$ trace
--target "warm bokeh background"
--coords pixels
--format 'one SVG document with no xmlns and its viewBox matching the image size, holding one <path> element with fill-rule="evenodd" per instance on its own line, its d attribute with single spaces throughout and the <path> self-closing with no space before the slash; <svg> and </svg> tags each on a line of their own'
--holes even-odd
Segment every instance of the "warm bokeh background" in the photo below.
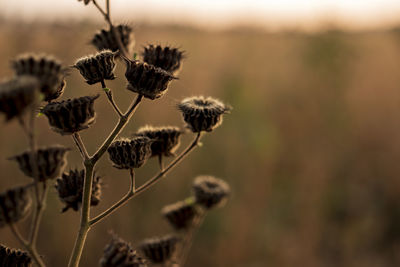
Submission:
<svg viewBox="0 0 400 267">
<path fill-rule="evenodd" d="M 248 28 L 238 28 L 215 31 L 178 26 L 136 24 L 136 51 L 141 51 L 144 44 L 155 43 L 178 45 L 188 52 L 179 80 L 172 83 L 167 95 L 156 101 L 145 100 L 122 135 L 128 135 L 143 124 L 182 126 L 181 116 L 174 106 L 183 97 L 193 95 L 211 95 L 231 104 L 235 108 L 219 128 L 204 137 L 202 146 L 151 190 L 137 198 L 90 231 L 81 266 L 96 266 L 105 245 L 110 240 L 109 229 L 135 245 L 143 238 L 171 231 L 159 212 L 163 206 L 189 196 L 193 177 L 202 174 L 212 174 L 230 182 L 233 193 L 226 207 L 211 212 L 196 237 L 187 266 L 238 267 L 344 266 L 359 267 L 400 266 L 400 127 L 400 30 L 349 32 L 331 29 L 310 34 L 294 31 L 269 32 Z M 105 25 L 90 22 L 58 23 L 27 23 L 3 19 L 0 24 L 0 77 L 10 76 L 9 61 L 18 54 L 30 51 L 54 54 L 67 65 L 73 64 L 76 59 L 95 50 L 87 43 L 95 31 Z M 78 224 L 78 213 L 71 211 L 60 215 L 62 205 L 52 189 L 40 231 L 39 248 L 49 266 L 64 266 L 72 248 Z M 7 157 L 27 149 L 25 140 L 17 122 L 2 124 L 0 134 L 0 190 L 29 181 Z M 103 201 L 93 210 L 94 215 L 126 193 L 129 173 L 112 168 L 106 154 L 97 171 L 104 179 Z M 103 95 L 96 103 L 97 121 L 90 129 L 81 132 L 90 152 L 104 139 L 117 119 Z M 99 86 L 87 86 L 74 69 L 68 78 L 64 98 L 101 93 Z M 117 101 L 124 109 L 135 95 L 125 89 L 124 66 L 119 62 L 117 70 L 119 79 L 108 83 L 115 93 Z M 48 129 L 46 117 L 39 117 L 39 145 L 60 143 L 73 148 L 72 138 L 60 136 Z M 151 159 L 137 174 L 139 184 L 158 171 L 156 161 Z M 8 229 L 0 229 L 0 242 L 13 247 L 19 247 Z M 69 168 L 80 167 L 79 155 L 75 150 L 69 154 Z M 192 137 L 186 133 L 182 144 L 188 143 Z M 22 229 L 27 226 L 27 222 L 19 224 Z"/>
</svg>

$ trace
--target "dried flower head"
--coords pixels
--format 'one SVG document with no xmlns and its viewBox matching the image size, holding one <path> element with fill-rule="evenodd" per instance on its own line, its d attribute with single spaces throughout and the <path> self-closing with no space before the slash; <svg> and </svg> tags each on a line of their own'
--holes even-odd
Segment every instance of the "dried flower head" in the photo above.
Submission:
<svg viewBox="0 0 400 267">
<path fill-rule="evenodd" d="M 55 99 L 62 95 L 66 83 L 64 78 L 65 76 L 65 70 L 62 66 L 60 62 L 56 59 L 50 56 L 45 55 L 25 54 L 18 57 L 12 61 L 12 67 L 15 71 L 18 76 L 23 75 L 31 75 L 37 78 L 40 84 L 40 89 L 44 96 L 44 101 L 50 101 Z"/>
<path fill-rule="evenodd" d="M 141 136 L 130 139 L 124 139 L 118 140 L 113 142 L 107 150 L 109 154 L 110 160 L 114 163 L 113 166 L 120 169 L 127 169 L 138 168 L 142 166 L 148 159 L 151 155 L 151 139 Z"/>
<path fill-rule="evenodd" d="M 95 46 L 99 51 L 106 50 L 111 50 L 112 52 L 116 52 L 120 49 L 119 47 L 119 43 L 117 38 L 111 29 L 107 30 L 103 29 L 100 32 L 96 33 L 92 40 L 91 39 L 91 44 Z M 130 53 L 134 45 L 134 40 L 133 31 L 131 27 L 127 25 L 118 25 L 113 28 L 119 36 L 121 43 L 124 47 L 124 49 Z"/>
<path fill-rule="evenodd" d="M 27 252 L 16 249 L 12 249 L 0 244 L 0 266 L 7 267 L 31 267 L 32 265 L 32 261 L 28 253 Z"/>
<path fill-rule="evenodd" d="M 168 261 L 173 257 L 177 247 L 177 245 L 180 240 L 181 239 L 174 235 L 168 235 L 160 238 L 156 237 L 143 240 L 141 244 L 140 243 L 140 248 L 144 255 L 153 263 L 164 263 Z"/>
<path fill-rule="evenodd" d="M 171 47 L 167 46 L 163 47 L 159 45 L 153 45 L 151 44 L 144 48 L 143 54 L 143 61 L 147 63 L 163 69 L 171 73 L 176 75 L 180 68 L 182 64 L 182 60 L 184 57 L 184 52 L 176 48 Z"/>
<path fill-rule="evenodd" d="M 192 201 L 184 200 L 185 201 L 180 201 L 176 203 L 165 206 L 161 211 L 162 213 L 173 227 L 178 230 L 190 228 L 193 224 L 194 221 L 198 216 L 200 212 L 196 205 L 196 203 Z"/>
<path fill-rule="evenodd" d="M 127 64 L 127 67 L 125 75 L 129 83 L 128 84 L 127 89 L 129 90 L 143 95 L 143 96 L 152 100 L 156 99 L 160 97 L 166 93 L 169 83 L 174 79 L 176 79 L 172 74 L 162 69 L 149 64 L 140 62 L 136 60 L 135 61 L 125 60 Z"/>
<path fill-rule="evenodd" d="M 230 193 L 230 188 L 228 184 L 224 181 L 220 179 L 215 178 L 211 176 L 198 176 L 194 181 L 193 185 L 193 189 L 195 197 L 197 203 L 208 209 L 218 206 L 222 206 L 227 199 Z"/>
<path fill-rule="evenodd" d="M 33 167 L 31 163 L 31 151 L 26 151 L 19 155 L 14 156 L 9 159 L 11 160 L 15 160 L 18 164 L 21 171 L 27 176 L 35 179 L 35 171 L 37 171 L 39 181 L 43 181 L 49 179 L 53 179 L 59 176 L 64 169 L 67 163 L 66 156 L 67 152 L 71 149 L 58 145 L 54 145 L 49 147 L 37 149 L 33 156 L 34 161 L 37 166 Z"/>
<path fill-rule="evenodd" d="M 0 194 L 0 228 L 10 223 L 14 223 L 24 218 L 29 213 L 31 205 L 31 200 L 29 190 L 26 186 L 19 187 L 13 188 L 7 191 Z"/>
<path fill-rule="evenodd" d="M 21 76 L 10 80 L 0 83 L 0 112 L 4 113 L 7 121 L 22 115 L 26 111 L 28 107 L 37 103 L 39 99 L 38 94 L 38 88 L 39 84 L 37 79 L 31 76 Z"/>
<path fill-rule="evenodd" d="M 105 50 L 93 55 L 88 56 L 77 60 L 77 61 L 73 67 L 77 68 L 87 83 L 91 85 L 100 82 L 104 80 L 112 80 L 116 78 L 114 74 L 114 70 L 116 65 L 115 60 L 116 53 L 109 50 Z"/>
<path fill-rule="evenodd" d="M 56 187 L 59 198 L 67 205 L 61 211 L 64 212 L 71 208 L 75 211 L 78 211 L 82 203 L 83 187 L 84 187 L 85 171 L 76 169 L 69 172 L 70 173 L 64 172 L 61 177 L 57 179 L 55 187 Z M 92 186 L 91 202 L 91 206 L 96 206 L 100 202 L 101 194 L 101 177 L 94 175 Z"/>
<path fill-rule="evenodd" d="M 137 254 L 136 250 L 133 249 L 130 244 L 122 239 L 117 237 L 118 236 L 113 236 L 111 242 L 106 246 L 104 250 L 103 255 L 100 261 L 100 266 L 103 267 L 147 267 L 146 261 L 142 257 Z"/>
<path fill-rule="evenodd" d="M 87 5 L 93 0 L 78 0 L 79 2 L 83 1 L 84 4 Z"/>
<path fill-rule="evenodd" d="M 156 127 L 146 126 L 139 129 L 133 136 L 144 136 L 150 138 L 153 142 L 151 146 L 152 156 L 156 156 L 160 155 L 167 156 L 173 156 L 175 151 L 178 147 L 180 142 L 180 137 L 182 132 L 179 128 L 171 126 L 161 127 Z"/>
<path fill-rule="evenodd" d="M 178 108 L 182 113 L 184 121 L 187 123 L 187 126 L 191 131 L 196 132 L 206 131 L 209 132 L 219 126 L 222 122 L 222 115 L 228 112 L 231 108 L 227 106 L 221 102 L 211 97 L 205 98 L 201 96 L 199 97 L 195 97 L 185 98 L 179 105 L 178 103 Z"/>
<path fill-rule="evenodd" d="M 73 134 L 74 133 L 86 129 L 95 122 L 95 117 L 94 102 L 100 95 L 96 95 L 94 96 L 86 96 L 78 98 L 70 99 L 65 101 L 57 102 L 52 102 L 47 105 L 42 109 L 42 113 L 46 115 L 48 119 L 49 123 L 53 130 L 63 135 Z"/>
</svg>

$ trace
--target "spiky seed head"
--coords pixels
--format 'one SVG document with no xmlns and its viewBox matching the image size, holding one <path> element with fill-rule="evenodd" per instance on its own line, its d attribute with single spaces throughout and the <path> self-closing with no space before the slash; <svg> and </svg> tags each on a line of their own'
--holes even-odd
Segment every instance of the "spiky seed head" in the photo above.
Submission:
<svg viewBox="0 0 400 267">
<path fill-rule="evenodd" d="M 103 81 L 104 80 L 112 80 L 116 78 L 114 74 L 114 70 L 116 65 L 115 60 L 116 53 L 109 50 L 104 50 L 94 55 L 90 55 L 77 60 L 77 61 L 73 67 L 77 68 L 81 74 L 88 84 L 92 85 Z"/>
<path fill-rule="evenodd" d="M 0 193 L 0 228 L 8 224 L 17 222 L 26 217 L 30 211 L 31 203 L 31 198 L 29 193 L 29 189 L 25 186 L 13 188 L 5 192 Z M 0 259 L 1 262 L 1 256 Z"/>
<path fill-rule="evenodd" d="M 162 69 L 146 63 L 141 62 L 136 60 L 132 61 L 124 59 L 127 65 L 125 76 L 129 83 L 128 84 L 127 89 L 136 93 L 141 94 L 145 97 L 153 100 L 158 98 L 165 94 L 168 88 L 169 83 L 174 79 L 177 79 L 172 74 Z"/>
<path fill-rule="evenodd" d="M 71 208 L 75 211 L 78 211 L 82 203 L 83 187 L 84 187 L 85 171 L 76 169 L 74 170 L 70 170 L 69 173 L 65 172 L 61 175 L 61 178 L 57 178 L 56 184 L 55 186 L 59 196 L 60 200 L 66 204 L 62 211 L 64 212 Z M 102 191 L 101 190 L 101 177 L 94 175 L 92 186 L 91 202 L 91 206 L 97 206 L 100 201 Z"/>
<path fill-rule="evenodd" d="M 23 115 L 27 108 L 38 103 L 39 101 L 38 91 L 39 85 L 38 80 L 32 76 L 27 76 L 25 75 L 0 83 L 0 112 L 5 114 L 7 122 L 14 118 Z"/>
<path fill-rule="evenodd" d="M 164 127 L 160 127 L 144 126 L 137 131 L 133 136 L 144 136 L 150 138 L 153 142 L 151 146 L 152 156 L 156 156 L 160 155 L 165 156 L 174 156 L 174 153 L 179 146 L 180 141 L 180 137 L 182 132 L 178 127 L 168 126 Z"/>
<path fill-rule="evenodd" d="M 173 257 L 180 239 L 174 235 L 167 235 L 163 237 L 155 237 L 143 240 L 139 246 L 145 257 L 149 259 L 153 263 L 165 263 Z"/>
<path fill-rule="evenodd" d="M 9 267 L 31 267 L 32 265 L 32 260 L 27 252 L 19 250 L 20 249 L 13 249 L 0 244 L 0 266 Z"/>
<path fill-rule="evenodd" d="M 201 205 L 207 209 L 210 209 L 214 207 L 221 206 L 225 203 L 230 193 L 230 188 L 228 184 L 224 181 L 211 176 L 198 176 L 194 181 L 193 185 L 193 189 L 195 197 L 197 203 Z"/>
<path fill-rule="evenodd" d="M 178 73 L 182 65 L 182 60 L 184 57 L 184 52 L 175 47 L 171 47 L 167 46 L 163 47 L 159 45 L 153 45 L 151 44 L 146 47 L 142 53 L 143 61 L 147 63 L 163 69 L 175 75 Z"/>
<path fill-rule="evenodd" d="M 107 150 L 109 154 L 110 159 L 113 163 L 113 166 L 120 169 L 127 169 L 138 168 L 142 166 L 150 157 L 152 153 L 151 148 L 152 140 L 146 137 L 139 136 L 129 139 L 123 139 L 114 141 Z"/>
<path fill-rule="evenodd" d="M 64 90 L 66 82 L 65 81 L 65 70 L 62 65 L 58 60 L 51 56 L 45 55 L 27 54 L 23 54 L 18 57 L 12 61 L 12 66 L 17 76 L 26 75 L 31 75 L 37 78 L 40 85 L 40 89 L 41 93 L 43 93 L 45 101 L 50 101 L 55 99 L 61 96 Z"/>
<path fill-rule="evenodd" d="M 199 216 L 200 212 L 194 201 L 183 200 L 173 204 L 168 205 L 163 208 L 161 212 L 172 226 L 177 230 L 188 229 L 192 226 L 195 219 Z"/>
<path fill-rule="evenodd" d="M 79 2 L 83 1 L 84 4 L 87 5 L 93 0 L 78 0 Z"/>
<path fill-rule="evenodd" d="M 100 95 L 96 95 L 94 96 L 86 96 L 67 100 L 59 102 L 53 102 L 48 104 L 42 109 L 42 113 L 46 115 L 48 119 L 50 125 L 53 130 L 63 135 L 67 135 L 72 134 L 85 129 L 89 128 L 89 126 L 95 122 L 95 117 L 94 102 Z"/>
<path fill-rule="evenodd" d="M 118 43 L 117 38 L 110 29 L 107 30 L 103 29 L 95 34 L 92 40 L 91 39 L 91 44 L 95 46 L 98 51 L 106 50 L 111 50 L 112 52 L 116 52 L 120 49 Z M 118 25 L 113 28 L 119 36 L 121 43 L 128 52 L 130 54 L 135 42 L 134 41 L 133 29 L 127 25 Z"/>
<path fill-rule="evenodd" d="M 60 176 L 65 167 L 67 163 L 66 157 L 67 153 L 70 149 L 59 145 L 56 145 L 48 147 L 42 148 L 37 149 L 33 156 L 35 167 L 32 165 L 31 158 L 31 151 L 26 151 L 21 154 L 9 158 L 10 160 L 14 160 L 17 162 L 20 169 L 26 176 L 36 179 L 38 179 L 34 177 L 37 169 L 37 173 L 39 181 L 44 181 L 48 179 L 53 179 Z"/>
<path fill-rule="evenodd" d="M 141 256 L 137 254 L 136 250 L 133 249 L 130 244 L 122 239 L 117 237 L 118 236 L 113 236 L 111 242 L 105 247 L 102 258 L 100 260 L 100 266 L 103 267 L 147 267 L 146 260 L 141 257 Z"/>
<path fill-rule="evenodd" d="M 182 112 L 183 118 L 186 123 L 188 128 L 193 132 L 198 132 L 205 131 L 209 132 L 219 126 L 222 122 L 222 115 L 229 112 L 231 109 L 230 107 L 215 99 L 210 97 L 196 96 L 198 97 L 192 97 L 186 98 L 178 105 L 178 109 Z"/>
</svg>

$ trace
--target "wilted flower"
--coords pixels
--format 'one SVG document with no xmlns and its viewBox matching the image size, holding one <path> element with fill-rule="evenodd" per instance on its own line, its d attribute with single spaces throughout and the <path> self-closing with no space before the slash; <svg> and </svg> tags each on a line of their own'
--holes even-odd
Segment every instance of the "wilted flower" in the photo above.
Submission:
<svg viewBox="0 0 400 267">
<path fill-rule="evenodd" d="M 163 69 L 175 75 L 179 70 L 182 64 L 181 62 L 184 57 L 184 52 L 179 50 L 178 48 L 173 48 L 168 46 L 164 47 L 158 45 L 156 46 L 152 44 L 144 48 L 144 52 L 142 53 L 143 57 L 143 61 L 147 63 Z"/>
<path fill-rule="evenodd" d="M 127 67 L 125 75 L 129 83 L 128 84 L 127 89 L 136 93 L 141 94 L 145 97 L 153 100 L 160 97 L 166 93 L 169 83 L 174 79 L 176 79 L 172 74 L 162 69 L 149 64 L 140 62 L 136 60 L 132 61 L 126 60 Z"/>
<path fill-rule="evenodd" d="M 32 261 L 28 253 L 27 252 L 16 249 L 12 249 L 0 244 L 0 266 L 5 267 L 31 267 L 32 265 Z"/>
<path fill-rule="evenodd" d="M 116 78 L 114 74 L 114 70 L 116 65 L 115 60 L 116 53 L 109 50 L 105 50 L 93 55 L 92 55 L 78 59 L 74 66 L 74 67 L 78 69 L 81 75 L 83 76 L 87 83 L 91 85 L 106 80 L 112 80 Z"/>
<path fill-rule="evenodd" d="M 216 206 L 220 206 L 224 204 L 226 200 L 230 193 L 230 188 L 228 184 L 224 181 L 220 179 L 215 178 L 211 176 L 198 176 L 194 181 L 193 185 L 193 189 L 195 197 L 197 203 L 203 206 L 208 209 L 212 208 Z"/>
<path fill-rule="evenodd" d="M 40 89 L 44 96 L 44 101 L 49 101 L 53 100 L 57 98 L 63 93 L 66 83 L 64 78 L 65 76 L 65 69 L 63 69 L 61 63 L 56 59 L 50 56 L 42 55 L 28 54 L 24 54 L 12 61 L 12 67 L 15 71 L 18 76 L 25 75 L 31 75 L 37 78 L 39 82 Z"/>
<path fill-rule="evenodd" d="M 31 76 L 20 76 L 8 81 L 0 83 L 0 112 L 4 113 L 6 117 L 6 120 L 10 120 L 14 118 L 22 115 L 28 107 L 34 104 L 39 101 L 38 92 L 38 88 L 39 84 L 37 79 Z"/>
<path fill-rule="evenodd" d="M 161 238 L 157 237 L 146 239 L 141 242 L 140 247 L 143 253 L 151 262 L 156 263 L 164 263 L 170 260 L 173 256 L 176 250 L 177 245 L 180 240 L 177 236 L 173 235 L 168 235 Z"/>
<path fill-rule="evenodd" d="M 63 135 L 72 134 L 87 128 L 94 123 L 95 119 L 94 101 L 100 96 L 96 95 L 94 96 L 86 96 L 78 98 L 70 99 L 65 101 L 57 102 L 52 102 L 47 105 L 42 109 L 42 113 L 46 115 L 48 119 L 49 123 L 53 130 Z"/>
<path fill-rule="evenodd" d="M 68 173 L 64 172 L 61 177 L 57 179 L 56 186 L 55 186 L 58 192 L 59 198 L 67 205 L 61 211 L 64 212 L 71 208 L 77 212 L 82 203 L 83 187 L 84 187 L 85 171 L 76 169 L 71 171 Z M 100 202 L 101 194 L 101 177 L 94 175 L 92 186 L 91 202 L 91 206 L 96 206 Z"/>
<path fill-rule="evenodd" d="M 117 38 L 110 29 L 108 30 L 102 29 L 100 32 L 96 33 L 92 40 L 91 39 L 91 44 L 95 46 L 99 51 L 106 50 L 111 50 L 112 52 L 116 52 L 120 49 L 119 44 L 116 38 Z M 113 28 L 118 34 L 122 44 L 129 54 L 134 45 L 133 31 L 131 27 L 127 25 L 118 25 Z"/>
<path fill-rule="evenodd" d="M 32 166 L 31 161 L 31 152 L 27 151 L 19 155 L 14 156 L 9 159 L 14 160 L 18 163 L 20 169 L 23 173 L 29 177 L 43 181 L 49 179 L 53 179 L 59 176 L 67 164 L 66 155 L 70 149 L 59 145 L 56 145 L 44 148 L 40 148 L 34 153 L 33 158 L 36 165 L 35 167 Z M 34 177 L 36 170 L 37 172 L 38 178 Z"/>
<path fill-rule="evenodd" d="M 178 230 L 183 229 L 187 229 L 191 227 L 195 218 L 199 215 L 199 210 L 196 206 L 195 202 L 191 201 L 183 200 L 185 201 L 180 201 L 176 203 L 165 206 L 162 210 L 162 213 L 173 227 Z"/>
<path fill-rule="evenodd" d="M 107 150 L 109 154 L 110 160 L 114 163 L 113 166 L 117 168 L 124 169 L 140 168 L 148 159 L 151 155 L 151 144 L 152 142 L 148 137 L 139 136 L 131 139 L 125 139 L 114 141 Z"/>
<path fill-rule="evenodd" d="M 182 113 L 184 121 L 186 122 L 189 129 L 194 132 L 198 132 L 205 131 L 209 132 L 219 126 L 222 122 L 222 115 L 228 112 L 231 108 L 227 106 L 221 102 L 211 97 L 205 98 L 201 96 L 199 97 L 195 97 L 185 98 L 179 105 L 178 103 L 178 108 Z"/>
<path fill-rule="evenodd" d="M 31 200 L 28 188 L 25 186 L 13 188 L 5 192 L 0 193 L 0 228 L 10 223 L 14 223 L 24 218 L 29 212 L 31 205 Z M 1 262 L 1 256 L 0 259 Z"/>
</svg>

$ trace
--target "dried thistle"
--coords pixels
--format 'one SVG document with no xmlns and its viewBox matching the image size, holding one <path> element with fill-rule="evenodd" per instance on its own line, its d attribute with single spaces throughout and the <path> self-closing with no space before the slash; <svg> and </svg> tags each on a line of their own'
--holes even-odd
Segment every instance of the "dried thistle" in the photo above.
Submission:
<svg viewBox="0 0 400 267">
<path fill-rule="evenodd" d="M 57 102 L 52 102 L 47 105 L 42 109 L 42 113 L 46 115 L 48 119 L 49 123 L 53 130 L 63 135 L 73 134 L 73 133 L 89 128 L 89 126 L 95 122 L 95 117 L 94 102 L 100 95 L 96 95 L 94 96 L 86 96 L 78 98 L 69 99 L 65 101 Z"/>
<path fill-rule="evenodd" d="M 200 212 L 196 206 L 195 202 L 191 201 L 183 200 L 185 201 L 180 201 L 176 203 L 168 205 L 163 208 L 161 212 L 172 226 L 177 230 L 188 229 L 193 225 L 193 221 L 199 216 Z"/>
<path fill-rule="evenodd" d="M 24 218 L 29 213 L 31 205 L 31 200 L 28 188 L 25 186 L 13 188 L 4 192 L 0 194 L 0 227 L 3 227 L 8 224 L 17 222 Z M 1 256 L 0 259 L 1 262 Z"/>
<path fill-rule="evenodd" d="M 79 170 L 75 169 L 68 172 L 70 173 L 64 172 L 61 177 L 57 179 L 55 187 L 56 187 L 60 200 L 67 205 L 61 211 L 64 212 L 71 208 L 75 211 L 78 211 L 82 203 L 82 197 L 84 184 L 85 174 L 85 170 Z M 101 190 L 101 177 L 94 175 L 92 186 L 91 202 L 91 206 L 97 206 L 100 201 L 102 191 Z"/>
<path fill-rule="evenodd" d="M 201 205 L 207 209 L 210 209 L 214 207 L 223 205 L 227 199 L 230 193 L 230 188 L 228 184 L 224 181 L 220 179 L 215 178 L 211 176 L 198 176 L 194 181 L 193 185 L 193 189 L 195 197 L 197 203 Z"/>
<path fill-rule="evenodd" d="M 116 38 L 118 38 L 112 33 L 114 32 L 110 29 L 107 30 L 103 29 L 95 34 L 92 40 L 91 39 L 91 44 L 96 47 L 98 51 L 107 50 L 111 50 L 112 52 L 116 52 L 120 49 L 119 47 L 119 43 Z M 127 25 L 118 25 L 113 28 L 118 33 L 121 43 L 128 52 L 129 54 L 132 49 L 134 45 L 134 40 L 133 31 L 131 27 Z"/>
<path fill-rule="evenodd" d="M 127 169 L 138 168 L 142 166 L 150 157 L 152 153 L 151 148 L 152 141 L 148 137 L 139 136 L 131 139 L 125 139 L 114 141 L 107 150 L 109 154 L 110 160 L 114 163 L 113 166 L 120 169 Z"/>
<path fill-rule="evenodd" d="M 87 83 L 91 85 L 101 82 L 105 80 L 113 80 L 117 77 L 114 74 L 114 70 L 116 65 L 115 60 L 116 53 L 109 50 L 104 50 L 94 55 L 90 55 L 77 60 L 77 61 L 73 67 L 77 68 Z"/>
<path fill-rule="evenodd" d="M 177 247 L 177 245 L 180 240 L 181 239 L 174 235 L 167 235 L 160 238 L 156 237 L 143 240 L 140 245 L 140 248 L 144 255 L 153 263 L 165 263 L 171 259 L 174 255 Z"/>
<path fill-rule="evenodd" d="M 195 97 L 185 98 L 179 105 L 178 103 L 178 108 L 182 113 L 184 121 L 187 123 L 187 127 L 193 132 L 198 132 L 205 131 L 209 132 L 219 126 L 222 122 L 222 115 L 228 112 L 231 108 L 227 106 L 218 100 L 210 97 L 206 98 L 199 96 L 200 97 Z"/>
<path fill-rule="evenodd" d="M 174 79 L 176 79 L 172 74 L 162 69 L 149 64 L 140 62 L 136 60 L 133 61 L 125 59 L 127 66 L 125 76 L 129 83 L 127 87 L 128 90 L 144 95 L 143 96 L 152 100 L 156 99 L 160 97 L 166 93 L 169 83 Z"/>
<path fill-rule="evenodd" d="M 70 149 L 59 145 L 56 145 L 44 148 L 40 148 L 34 153 L 33 157 L 35 160 L 36 167 L 32 166 L 30 157 L 31 153 L 30 151 L 26 151 L 21 154 L 8 158 L 11 160 L 15 160 L 18 164 L 20 169 L 23 173 L 29 177 L 36 179 L 34 176 L 35 175 L 34 168 L 36 168 L 39 181 L 43 181 L 49 179 L 53 179 L 59 176 L 67 164 L 66 155 Z"/>
<path fill-rule="evenodd" d="M 31 267 L 32 265 L 32 260 L 27 252 L 16 249 L 12 249 L 1 244 L 0 245 L 0 266 L 5 267 Z"/>
<path fill-rule="evenodd" d="M 45 55 L 25 54 L 18 57 L 12 61 L 12 67 L 18 76 L 25 75 L 31 75 L 37 78 L 40 84 L 40 89 L 44 96 L 44 101 L 50 101 L 55 99 L 62 95 L 66 84 L 64 77 L 65 77 L 65 69 L 63 69 L 62 64 L 56 59 L 50 56 Z"/>
<path fill-rule="evenodd" d="M 182 62 L 181 62 L 184 57 L 184 52 L 176 48 L 171 47 L 167 46 L 163 47 L 159 45 L 156 46 L 151 44 L 144 48 L 143 54 L 143 61 L 147 63 L 163 69 L 175 75 L 179 72 L 180 68 L 181 68 Z"/>
</svg>

